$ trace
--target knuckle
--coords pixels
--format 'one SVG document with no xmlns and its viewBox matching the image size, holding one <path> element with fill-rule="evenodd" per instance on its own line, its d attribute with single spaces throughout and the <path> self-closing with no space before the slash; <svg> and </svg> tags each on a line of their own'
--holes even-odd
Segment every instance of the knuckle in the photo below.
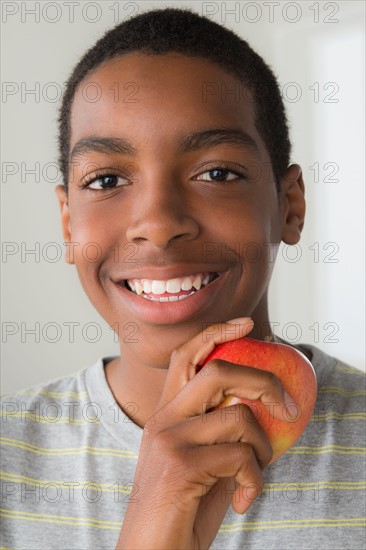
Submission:
<svg viewBox="0 0 366 550">
<path fill-rule="evenodd" d="M 221 360 L 217 359 L 212 359 L 202 368 L 198 374 L 202 377 L 206 377 L 210 376 L 214 377 L 218 377 L 221 369 Z"/>
<path fill-rule="evenodd" d="M 165 418 L 167 415 L 166 406 L 158 411 L 151 417 L 147 420 L 145 424 L 143 433 L 145 438 L 149 439 L 153 439 L 159 433 L 164 430 Z"/>
<path fill-rule="evenodd" d="M 159 409 L 149 418 L 145 424 L 144 429 L 144 433 L 148 438 L 154 437 L 155 434 L 166 428 L 168 423 L 169 423 L 169 419 L 174 412 L 174 404 L 171 402 L 169 402 Z"/>
<path fill-rule="evenodd" d="M 197 368 L 196 364 L 189 355 L 187 345 L 189 343 L 185 343 L 172 351 L 170 358 L 169 371 L 174 371 L 174 378 L 179 377 L 183 383 L 185 379 L 184 374 L 186 371 L 195 373 Z"/>
<path fill-rule="evenodd" d="M 251 422 L 249 423 L 257 422 L 256 418 L 251 407 L 248 405 L 244 403 L 239 403 L 234 406 L 237 407 L 240 418 L 242 422 Z"/>
<path fill-rule="evenodd" d="M 250 444 L 243 442 L 239 442 L 234 448 L 234 454 L 233 458 L 234 464 L 238 471 L 241 470 L 247 470 L 249 462 L 255 457 L 254 452 Z"/>
<path fill-rule="evenodd" d="M 237 446 L 237 456 L 235 464 L 236 472 L 236 476 L 240 478 L 240 480 L 244 482 L 253 481 L 257 482 L 263 480 L 260 470 L 258 470 L 258 463 L 256 455 L 253 449 L 250 444 L 246 443 L 239 443 Z"/>
<path fill-rule="evenodd" d="M 155 454 L 156 456 L 163 457 L 165 462 L 171 465 L 175 464 L 177 466 L 184 463 L 187 455 L 178 443 L 175 439 L 173 429 L 167 428 L 157 432 L 151 441 L 150 452 Z"/>
<path fill-rule="evenodd" d="M 228 427 L 230 431 L 230 435 L 239 441 L 242 440 L 244 434 L 248 432 L 248 423 L 252 423 L 256 422 L 255 416 L 252 411 L 248 405 L 241 403 L 237 403 L 239 404 L 231 405 L 220 409 L 216 412 L 220 413 L 220 417 L 221 422 L 228 423 Z"/>
<path fill-rule="evenodd" d="M 155 434 L 150 443 L 149 448 L 149 454 L 148 461 L 149 467 L 153 469 L 158 483 L 167 488 L 172 487 L 183 487 L 186 479 L 189 474 L 195 466 L 191 459 L 191 450 L 189 446 L 182 445 L 175 436 L 172 429 L 164 429 Z"/>
<path fill-rule="evenodd" d="M 172 442 L 172 435 L 169 429 L 163 429 L 155 434 L 153 438 L 152 444 L 152 448 L 158 451 L 163 453 L 167 450 L 171 448 Z"/>
<path fill-rule="evenodd" d="M 281 390 L 282 387 L 280 382 L 276 375 L 271 372 L 265 371 L 261 371 L 263 372 L 262 376 L 264 389 L 268 391 L 272 391 L 275 390 L 276 392 Z"/>
<path fill-rule="evenodd" d="M 209 364 L 211 364 L 211 368 L 214 375 L 215 375 L 219 378 L 223 379 L 223 381 L 227 381 L 228 377 L 234 373 L 235 369 L 237 369 L 237 365 L 222 359 L 212 359 Z"/>
<path fill-rule="evenodd" d="M 177 482 L 186 478 L 195 466 L 191 459 L 191 450 L 189 447 L 179 444 L 179 442 L 173 440 L 172 435 L 170 431 L 165 430 L 161 432 L 154 438 L 150 447 L 151 458 L 152 460 L 157 459 L 161 469 L 161 475 L 165 475 Z"/>
<path fill-rule="evenodd" d="M 159 462 L 167 462 L 167 460 L 171 461 L 173 458 L 173 453 L 170 445 L 169 444 L 169 439 L 167 435 L 164 430 L 155 434 L 152 438 L 150 443 L 149 450 L 150 460 L 154 460 L 158 457 Z"/>
</svg>

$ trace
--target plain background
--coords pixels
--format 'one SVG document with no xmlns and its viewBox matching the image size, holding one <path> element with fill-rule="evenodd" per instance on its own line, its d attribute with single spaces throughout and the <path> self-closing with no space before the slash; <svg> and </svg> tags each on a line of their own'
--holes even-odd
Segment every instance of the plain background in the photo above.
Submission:
<svg viewBox="0 0 366 550">
<path fill-rule="evenodd" d="M 82 2 L 2 2 L 2 183 L 1 190 L 2 226 L 2 281 L 1 310 L 2 332 L 2 394 L 71 373 L 95 362 L 99 357 L 119 354 L 119 346 L 112 331 L 91 305 L 81 288 L 75 268 L 65 263 L 59 211 L 54 189 L 59 180 L 57 169 L 57 113 L 62 87 L 74 65 L 85 51 L 108 29 L 131 15 L 156 7 L 190 7 L 229 27 L 249 42 L 273 69 L 279 80 L 289 116 L 293 146 L 292 161 L 302 165 L 306 185 L 307 217 L 300 246 L 281 248 L 270 289 L 270 317 L 276 334 L 292 343 L 312 344 L 356 367 L 364 368 L 364 142 L 364 31 L 365 5 L 363 1 L 329 2 Z"/>
</svg>

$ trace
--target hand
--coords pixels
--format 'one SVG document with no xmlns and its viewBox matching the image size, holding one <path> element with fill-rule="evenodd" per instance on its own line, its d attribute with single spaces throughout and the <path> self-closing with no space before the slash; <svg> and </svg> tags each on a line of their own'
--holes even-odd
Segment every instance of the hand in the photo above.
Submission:
<svg viewBox="0 0 366 550">
<path fill-rule="evenodd" d="M 272 450 L 267 438 L 248 406 L 240 404 L 208 412 L 207 410 L 220 403 L 227 394 L 252 399 L 261 399 L 264 404 L 278 402 L 285 407 L 284 391 L 278 379 L 270 373 L 220 360 L 212 360 L 196 375 L 196 369 L 218 344 L 244 336 L 252 330 L 253 322 L 246 317 L 210 326 L 173 352 L 165 384 L 157 410 L 145 425 L 134 484 L 138 488 L 137 499 L 129 503 L 116 549 L 170 549 L 195 549 L 210 548 L 231 502 L 236 513 L 244 513 L 263 489 L 262 470 L 272 459 Z"/>
</svg>

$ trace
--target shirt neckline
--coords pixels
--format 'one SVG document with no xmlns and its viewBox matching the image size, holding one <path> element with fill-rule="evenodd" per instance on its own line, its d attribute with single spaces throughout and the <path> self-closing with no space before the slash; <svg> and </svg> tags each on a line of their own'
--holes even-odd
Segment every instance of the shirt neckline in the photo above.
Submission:
<svg viewBox="0 0 366 550">
<path fill-rule="evenodd" d="M 107 381 L 105 371 L 105 365 L 119 356 L 107 356 L 109 357 L 99 358 L 97 362 L 91 367 L 85 370 L 85 384 L 91 401 L 97 403 L 97 410 L 102 411 L 100 421 L 105 428 L 119 443 L 123 443 L 129 447 L 134 448 L 139 448 L 142 437 L 143 429 L 132 421 L 124 412 L 115 399 Z M 131 416 L 133 413 L 133 407 L 137 405 L 125 403 L 126 410 L 131 409 Z"/>
</svg>

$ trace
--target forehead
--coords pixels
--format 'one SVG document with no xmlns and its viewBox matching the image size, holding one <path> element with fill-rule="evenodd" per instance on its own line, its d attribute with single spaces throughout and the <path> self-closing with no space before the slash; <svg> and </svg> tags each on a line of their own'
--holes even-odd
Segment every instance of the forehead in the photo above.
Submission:
<svg viewBox="0 0 366 550">
<path fill-rule="evenodd" d="M 253 138 L 260 149 L 264 147 L 255 125 L 254 103 L 251 94 L 243 83 L 216 64 L 206 59 L 189 57 L 176 53 L 160 55 L 148 55 L 140 53 L 130 53 L 107 61 L 90 74 L 79 86 L 76 92 L 71 111 L 71 138 L 70 149 L 81 139 L 93 136 L 128 136 L 137 147 L 168 147 L 187 133 L 204 128 L 220 127 L 241 128 Z"/>
</svg>

